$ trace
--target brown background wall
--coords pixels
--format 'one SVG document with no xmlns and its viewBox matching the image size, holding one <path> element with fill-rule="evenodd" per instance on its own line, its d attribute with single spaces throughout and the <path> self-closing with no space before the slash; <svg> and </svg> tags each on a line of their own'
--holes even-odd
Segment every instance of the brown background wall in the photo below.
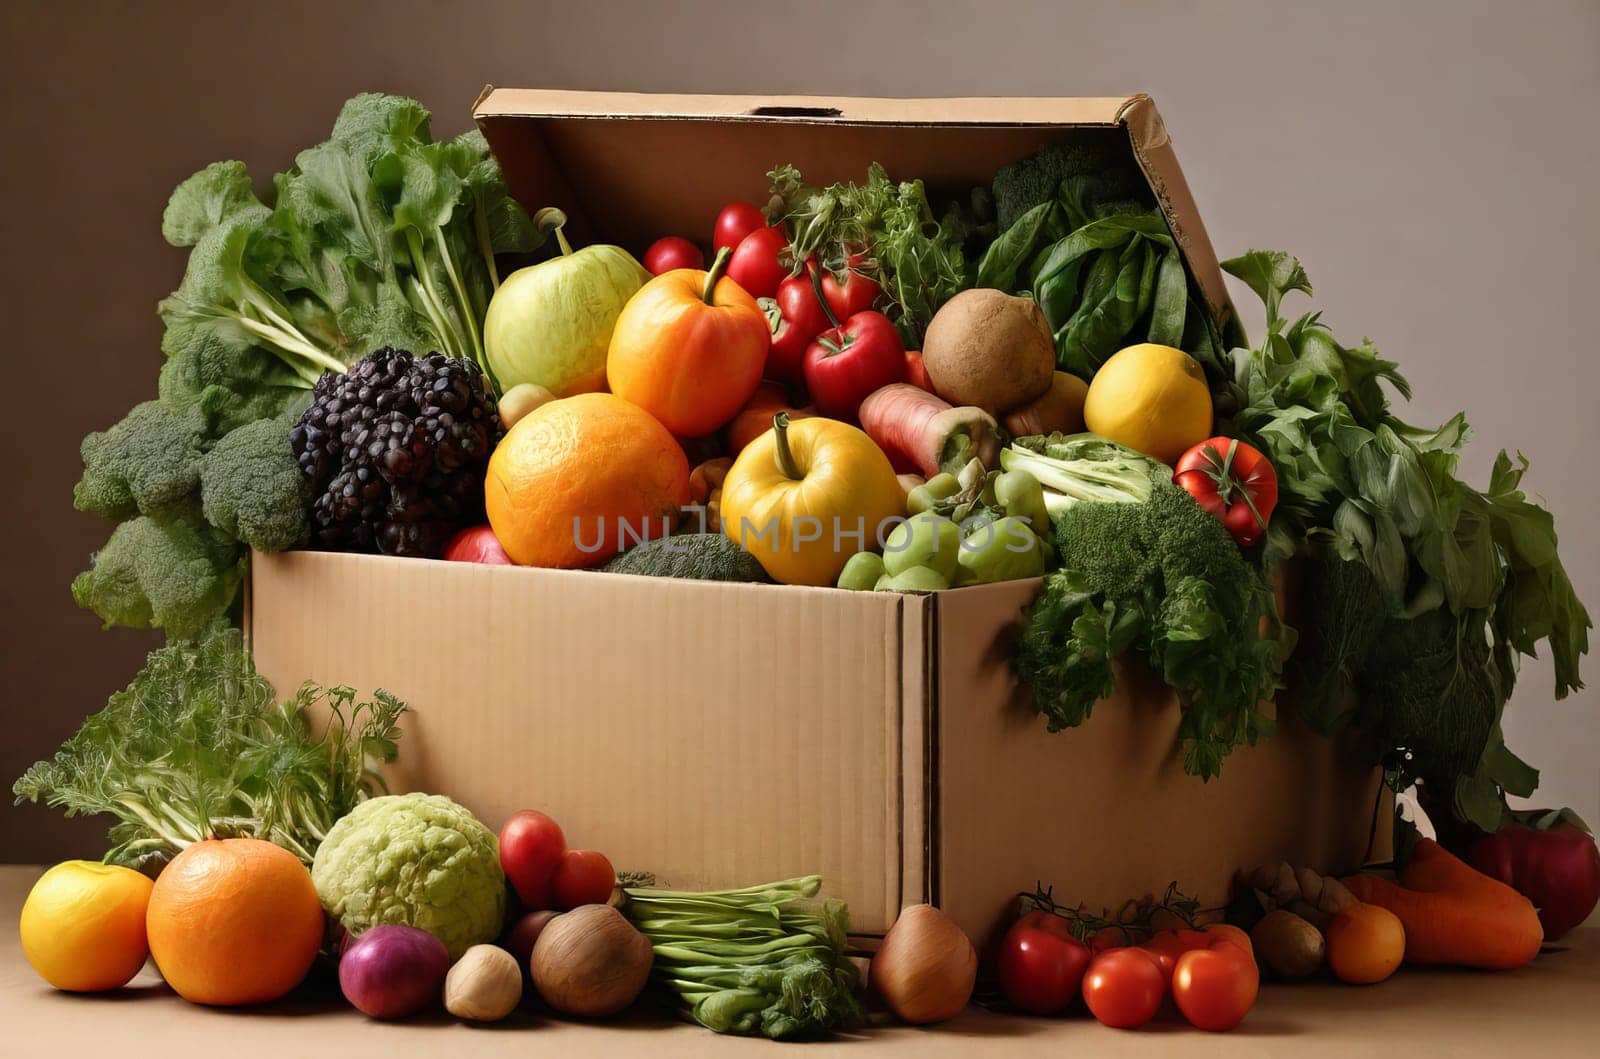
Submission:
<svg viewBox="0 0 1600 1059">
<path fill-rule="evenodd" d="M 4 607 L 0 622 L 0 777 L 6 784 L 127 681 L 156 637 L 122 630 L 105 633 L 70 601 L 66 585 L 107 530 L 69 506 L 79 439 L 154 393 L 159 332 L 154 303 L 177 284 L 184 257 L 160 241 L 159 214 L 173 185 L 207 161 L 236 156 L 262 179 L 324 136 L 342 100 L 363 89 L 410 93 L 434 109 L 436 134 L 458 132 L 482 83 L 604 89 L 888 95 L 1106 95 L 1149 90 L 1158 100 L 1209 228 L 1224 257 L 1253 246 L 1288 248 L 1304 258 L 1329 321 L 1348 338 L 1368 333 L 1404 365 L 1420 396 L 1411 418 L 1434 422 L 1465 406 L 1480 435 L 1468 469 L 1481 477 L 1501 445 L 1533 456 L 1532 488 L 1549 496 L 1580 593 L 1600 608 L 1593 456 L 1600 438 L 1594 406 L 1600 375 L 1593 323 L 1600 282 L 1600 201 L 1592 194 L 1600 160 L 1600 7 L 1592 3 L 1342 3 L 1305 11 L 1284 3 L 904 4 L 811 0 L 803 4 L 588 3 L 277 0 L 272 4 L 11 2 L 0 6 L 0 349 L 5 365 Z M 1530 664 L 1507 721 L 1509 742 L 1546 771 L 1540 803 L 1569 804 L 1600 824 L 1600 696 L 1591 691 L 1552 705 L 1547 667 Z M 7 804 L 0 808 L 0 860 L 28 862 L 99 853 L 101 826 Z"/>
</svg>

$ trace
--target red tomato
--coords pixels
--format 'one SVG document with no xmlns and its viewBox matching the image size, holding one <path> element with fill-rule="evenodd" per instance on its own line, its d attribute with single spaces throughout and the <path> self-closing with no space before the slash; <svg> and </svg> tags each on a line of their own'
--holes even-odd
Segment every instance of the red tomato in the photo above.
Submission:
<svg viewBox="0 0 1600 1059">
<path fill-rule="evenodd" d="M 916 350 L 906 350 L 907 374 L 908 382 L 930 393 L 934 391 L 925 367 L 921 352 Z"/>
<path fill-rule="evenodd" d="M 704 269 L 704 256 L 701 250 L 687 239 L 676 236 L 668 236 L 657 240 L 646 251 L 642 260 L 644 267 L 654 276 L 678 269 Z"/>
<path fill-rule="evenodd" d="M 533 810 L 522 810 L 512 815 L 503 826 L 499 838 L 499 854 L 502 867 L 526 911 L 537 911 L 551 908 L 551 886 L 553 874 L 566 851 L 565 837 L 560 827 L 549 815 Z"/>
<path fill-rule="evenodd" d="M 600 852 L 589 850 L 569 850 L 564 853 L 555 869 L 552 881 L 552 890 L 556 907 L 566 911 L 586 904 L 604 904 L 609 900 L 616 883 L 615 872 L 609 860 Z"/>
<path fill-rule="evenodd" d="M 903 343 L 895 326 L 881 313 L 870 311 L 854 315 L 841 325 L 820 334 L 807 348 L 803 364 L 805 382 L 814 404 L 822 415 L 853 422 L 862 401 L 876 390 L 891 383 L 907 381 L 907 364 Z"/>
<path fill-rule="evenodd" d="M 443 552 L 443 560 L 454 561 L 511 565 L 512 561 L 488 525 L 480 525 L 461 530 L 448 541 Z"/>
<path fill-rule="evenodd" d="M 1170 980 L 1178 958 L 1184 953 L 1193 949 L 1206 947 L 1215 939 L 1206 935 L 1204 931 L 1189 928 L 1161 931 L 1140 947 L 1154 958 L 1166 978 Z"/>
<path fill-rule="evenodd" d="M 1167 988 L 1166 978 L 1154 957 L 1147 951 L 1134 947 L 1111 948 L 1096 955 L 1089 966 L 1082 985 L 1086 1005 L 1098 1021 L 1107 1026 L 1130 1029 L 1144 1025 L 1157 1013 Z"/>
<path fill-rule="evenodd" d="M 1174 999 L 1179 1009 L 1190 1023 L 1200 1029 L 1211 1031 L 1230 1031 L 1247 1015 L 1256 1000 L 1259 986 L 1259 974 L 1254 959 L 1232 940 L 1217 940 L 1209 947 L 1185 952 L 1178 959 L 1173 973 L 1171 986 Z"/>
<path fill-rule="evenodd" d="M 803 365 L 806 349 L 819 334 L 830 327 L 831 323 L 808 275 L 786 277 L 780 284 L 775 299 L 762 303 L 772 327 L 772 340 L 763 377 L 794 386 L 803 383 Z"/>
<path fill-rule="evenodd" d="M 756 230 L 766 226 L 766 220 L 761 210 L 754 205 L 743 202 L 735 202 L 727 205 L 720 211 L 714 223 L 713 240 L 713 253 L 726 247 L 731 248 L 737 247 L 742 240 Z"/>
<path fill-rule="evenodd" d="M 1189 449 L 1177 462 L 1174 480 L 1198 502 L 1202 508 L 1222 522 L 1240 546 L 1256 544 L 1265 532 L 1278 498 L 1278 482 L 1274 468 L 1261 452 L 1248 444 L 1224 437 L 1213 437 Z"/>
<path fill-rule="evenodd" d="M 759 299 L 775 297 L 781 283 L 789 274 L 789 269 L 782 263 L 781 256 L 789 244 L 780 227 L 763 227 L 747 235 L 735 249 L 726 269 L 726 275 L 752 296 Z"/>
<path fill-rule="evenodd" d="M 1054 1015 L 1065 1011 L 1078 996 L 1082 979 L 1091 959 L 1089 948 L 1072 936 L 1066 920 L 1049 912 L 1038 911 L 1025 914 L 1009 929 L 1002 942 L 997 962 L 997 971 L 1000 987 L 1008 1002 L 1020 1011 L 1038 1015 Z"/>
<path fill-rule="evenodd" d="M 881 292 L 881 286 L 877 280 L 855 270 L 855 266 L 861 260 L 861 255 L 851 255 L 849 266 L 840 277 L 827 270 L 823 271 L 821 281 L 824 296 L 834 316 L 841 322 L 861 312 L 872 309 Z"/>
</svg>

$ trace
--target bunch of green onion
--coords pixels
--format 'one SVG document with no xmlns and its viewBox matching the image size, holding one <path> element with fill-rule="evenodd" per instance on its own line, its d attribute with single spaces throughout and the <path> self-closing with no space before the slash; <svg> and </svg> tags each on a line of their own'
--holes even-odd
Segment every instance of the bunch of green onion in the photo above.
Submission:
<svg viewBox="0 0 1600 1059">
<path fill-rule="evenodd" d="M 847 907 L 838 900 L 813 901 L 820 888 L 820 876 L 808 876 L 743 889 L 707 892 L 681 892 L 627 887 L 624 914 L 653 944 L 652 984 L 695 1021 L 715 1032 L 765 1036 L 779 1040 L 818 1036 L 857 1025 L 861 1020 L 856 967 L 842 955 L 849 921 Z"/>
</svg>

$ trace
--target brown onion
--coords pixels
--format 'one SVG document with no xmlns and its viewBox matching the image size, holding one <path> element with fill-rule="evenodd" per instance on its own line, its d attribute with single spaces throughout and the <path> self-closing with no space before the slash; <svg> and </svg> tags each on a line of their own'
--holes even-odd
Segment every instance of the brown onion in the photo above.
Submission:
<svg viewBox="0 0 1600 1059">
<path fill-rule="evenodd" d="M 593 1017 L 614 1014 L 629 1006 L 644 988 L 653 962 L 652 944 L 613 907 L 606 905 L 585 905 L 554 917 L 539 934 L 530 959 L 533 982 L 541 997 L 553 1009 L 564 1014 Z"/>
<path fill-rule="evenodd" d="M 955 1017 L 965 1007 L 973 992 L 978 962 L 976 950 L 961 928 L 941 911 L 931 905 L 922 904 L 905 908 L 891 927 L 870 963 L 870 984 L 898 1019 L 909 1024 L 931 1023 Z"/>
</svg>

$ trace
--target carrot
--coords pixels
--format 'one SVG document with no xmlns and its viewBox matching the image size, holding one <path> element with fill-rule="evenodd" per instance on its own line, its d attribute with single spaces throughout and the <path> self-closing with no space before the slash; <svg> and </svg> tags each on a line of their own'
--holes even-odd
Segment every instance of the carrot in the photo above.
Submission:
<svg viewBox="0 0 1600 1059">
<path fill-rule="evenodd" d="M 1400 918 L 1406 934 L 1405 962 L 1419 965 L 1440 964 L 1492 969 L 1510 969 L 1524 965 L 1538 954 L 1544 933 L 1533 905 L 1513 889 L 1472 869 L 1429 838 L 1419 840 L 1397 883 L 1369 875 L 1355 875 L 1342 881 L 1358 900 L 1384 907 Z"/>
<path fill-rule="evenodd" d="M 862 428 L 887 455 L 897 471 L 921 473 L 929 478 L 942 472 L 955 473 L 976 457 L 986 467 L 996 466 L 999 444 L 999 428 L 993 417 L 977 407 L 953 407 L 937 396 L 908 383 L 892 383 L 875 391 L 860 405 L 859 418 Z"/>
</svg>

